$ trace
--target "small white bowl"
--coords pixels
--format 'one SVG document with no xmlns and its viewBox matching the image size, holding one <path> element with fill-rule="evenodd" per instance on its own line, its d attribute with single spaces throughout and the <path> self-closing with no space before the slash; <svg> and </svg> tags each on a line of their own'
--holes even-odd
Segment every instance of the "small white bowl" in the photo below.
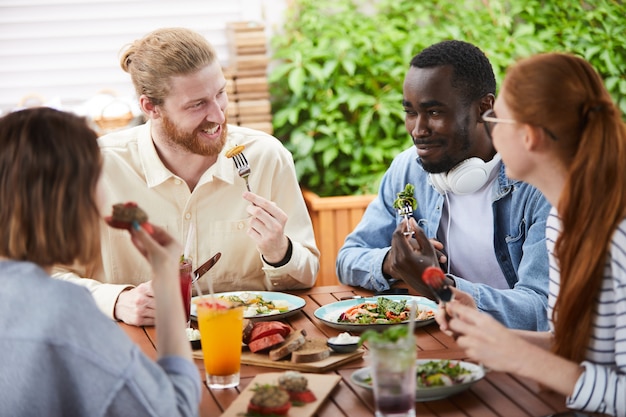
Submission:
<svg viewBox="0 0 626 417">
<path fill-rule="evenodd" d="M 337 337 L 332 337 L 327 340 L 327 345 L 334 351 L 338 353 L 349 353 L 353 352 L 357 350 L 359 346 L 359 342 L 349 343 L 337 343 Z"/>
<path fill-rule="evenodd" d="M 201 343 L 200 334 L 198 330 L 191 328 L 187 328 L 186 330 L 186 334 L 189 341 L 193 350 L 197 350 L 201 349 Z"/>
</svg>

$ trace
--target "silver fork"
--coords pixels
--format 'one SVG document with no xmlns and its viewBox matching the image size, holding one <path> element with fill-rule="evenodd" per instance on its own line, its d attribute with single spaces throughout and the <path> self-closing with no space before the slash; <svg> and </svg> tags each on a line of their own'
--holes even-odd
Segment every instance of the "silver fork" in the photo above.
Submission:
<svg viewBox="0 0 626 417">
<path fill-rule="evenodd" d="M 240 153 L 233 156 L 234 163 L 238 171 L 239 176 L 245 180 L 246 185 L 248 192 L 250 189 L 248 179 L 249 175 L 251 171 L 248 161 L 243 153 Z"/>
<path fill-rule="evenodd" d="M 408 204 L 397 210 L 398 214 L 406 219 L 407 223 L 407 230 L 403 233 L 405 236 L 414 235 L 414 231 L 411 228 L 408 221 L 410 216 L 412 216 L 413 212 L 413 210 L 410 204 Z"/>
</svg>

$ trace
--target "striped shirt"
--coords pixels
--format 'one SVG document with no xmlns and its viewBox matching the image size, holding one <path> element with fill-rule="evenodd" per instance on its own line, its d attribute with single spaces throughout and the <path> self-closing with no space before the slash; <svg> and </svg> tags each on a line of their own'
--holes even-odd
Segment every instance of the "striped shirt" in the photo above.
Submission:
<svg viewBox="0 0 626 417">
<path fill-rule="evenodd" d="M 604 276 L 599 296 L 594 307 L 595 316 L 592 333 L 585 361 L 581 363 L 585 370 L 577 382 L 571 397 L 567 398 L 567 407 L 593 412 L 601 412 L 616 416 L 626 416 L 626 220 L 623 220 L 613 235 L 604 268 Z M 559 234 L 561 223 L 555 208 L 552 208 L 546 226 L 547 247 L 549 254 L 550 274 L 548 315 L 551 320 L 560 283 L 560 271 L 554 254 L 555 242 Z M 552 320 L 549 329 L 554 330 Z"/>
</svg>

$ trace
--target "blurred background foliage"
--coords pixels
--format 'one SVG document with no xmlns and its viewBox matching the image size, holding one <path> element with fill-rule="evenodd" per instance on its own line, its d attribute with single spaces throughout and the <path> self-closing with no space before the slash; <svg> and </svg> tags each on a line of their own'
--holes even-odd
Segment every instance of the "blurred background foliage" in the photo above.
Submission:
<svg viewBox="0 0 626 417">
<path fill-rule="evenodd" d="M 457 39 L 471 42 L 483 50 L 492 62 L 498 83 L 502 80 L 506 67 L 519 58 L 542 52 L 563 51 L 575 53 L 589 60 L 600 73 L 615 100 L 626 115 L 626 15 L 622 1 L 600 0 L 579 1 L 503 0 L 291 0 L 283 29 L 272 38 L 274 56 L 269 76 L 270 80 L 275 134 L 293 154 L 301 185 L 323 196 L 376 193 L 380 178 L 395 155 L 412 145 L 403 123 L 402 83 L 412 57 L 425 47 L 442 40 Z"/>
</svg>

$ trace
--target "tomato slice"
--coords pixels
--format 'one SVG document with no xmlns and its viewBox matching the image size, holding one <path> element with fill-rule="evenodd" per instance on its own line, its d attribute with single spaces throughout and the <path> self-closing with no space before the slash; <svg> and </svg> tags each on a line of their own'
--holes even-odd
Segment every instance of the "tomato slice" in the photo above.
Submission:
<svg viewBox="0 0 626 417">
<path fill-rule="evenodd" d="M 289 391 L 290 399 L 296 406 L 298 403 L 302 403 L 302 404 L 314 402 L 316 401 L 316 397 L 314 393 L 310 390 L 306 390 L 306 391 L 297 392 Z"/>
<path fill-rule="evenodd" d="M 425 283 L 431 287 L 435 288 L 439 288 L 445 281 L 445 274 L 440 268 L 432 266 L 428 266 L 424 271 L 422 275 L 422 279 Z"/>
</svg>

